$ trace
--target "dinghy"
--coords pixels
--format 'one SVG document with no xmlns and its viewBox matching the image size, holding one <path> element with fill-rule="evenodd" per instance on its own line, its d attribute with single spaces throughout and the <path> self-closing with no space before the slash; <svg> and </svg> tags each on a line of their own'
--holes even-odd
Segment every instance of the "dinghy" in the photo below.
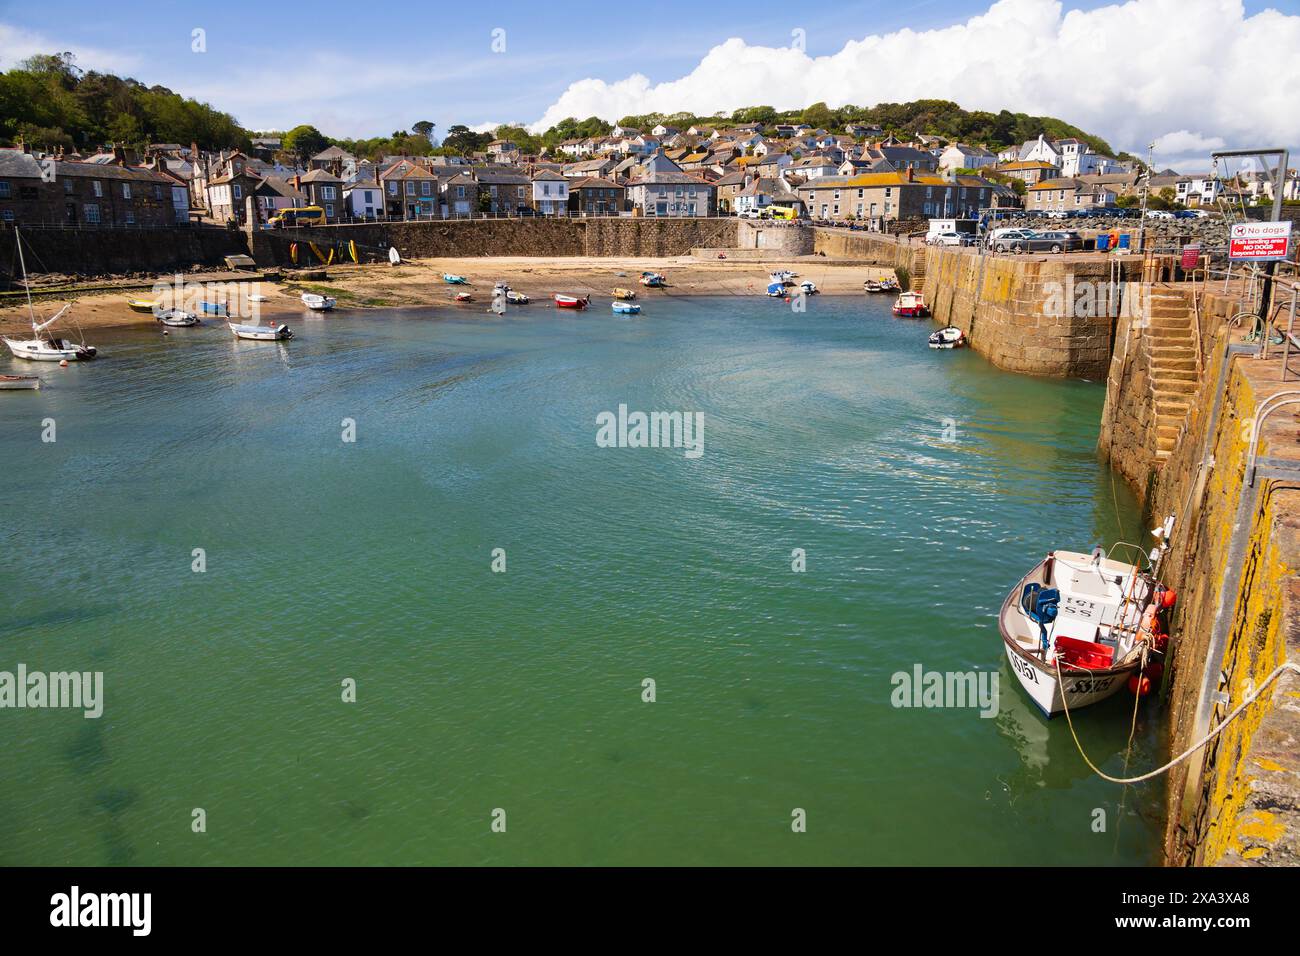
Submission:
<svg viewBox="0 0 1300 956">
<path fill-rule="evenodd" d="M 801 292 L 805 295 L 814 295 L 820 293 L 813 281 L 809 280 L 804 280 L 799 287 Z"/>
<path fill-rule="evenodd" d="M 929 311 L 923 300 L 922 294 L 917 292 L 902 292 L 897 299 L 892 310 L 896 316 L 911 318 L 922 318 L 929 315 Z"/>
<path fill-rule="evenodd" d="M 155 318 L 163 325 L 170 327 L 190 327 L 199 325 L 200 321 L 197 316 L 179 309 L 168 309 L 160 312 Z"/>
<path fill-rule="evenodd" d="M 1150 682 L 1141 672 L 1162 656 L 1167 640 L 1158 614 L 1174 606 L 1175 594 L 1156 580 L 1150 560 L 1158 562 L 1164 547 L 1138 557 L 1150 570 L 1107 557 L 1099 547 L 1090 555 L 1065 551 L 1050 552 L 1008 593 L 999 613 L 999 626 L 1009 664 L 1032 701 L 1049 717 L 1067 708 L 1072 711 L 1107 699 L 1126 686 L 1140 693 Z M 1166 537 L 1173 524 L 1171 517 L 1162 529 Z"/>
<path fill-rule="evenodd" d="M 636 300 L 636 294 L 634 290 L 618 287 L 612 289 L 611 294 L 615 299 L 622 300 Z"/>
<path fill-rule="evenodd" d="M 42 337 L 43 332 L 66 314 L 72 308 L 71 304 L 65 306 L 47 321 L 37 323 L 26 273 L 22 241 L 19 230 L 15 227 L 15 240 L 29 312 L 29 318 L 33 334 L 32 339 L 13 339 L 2 337 L 14 357 L 32 361 L 46 361 L 61 362 L 94 359 L 98 351 L 92 346 L 46 335 Z"/>
<path fill-rule="evenodd" d="M 455 295 L 454 300 L 457 302 L 468 303 L 473 301 L 473 297 L 471 293 L 465 292 L 460 292 Z"/>
<path fill-rule="evenodd" d="M 131 298 L 126 303 L 133 311 L 142 312 L 152 312 L 158 307 L 159 303 L 155 300 L 151 300 Z"/>
<path fill-rule="evenodd" d="M 247 297 L 249 302 L 256 303 L 261 303 L 269 301 L 269 296 L 262 294 L 251 294 Z"/>
<path fill-rule="evenodd" d="M 508 290 L 505 295 L 507 303 L 518 305 L 527 304 L 531 301 L 526 294 L 520 293 L 512 290 Z"/>
<path fill-rule="evenodd" d="M 200 310 L 205 314 L 225 317 L 228 316 L 228 311 L 227 306 L 223 303 L 204 301 L 200 301 Z"/>
<path fill-rule="evenodd" d="M 666 280 L 664 276 L 656 272 L 643 272 L 639 280 L 643 286 L 654 288 L 661 288 L 666 286 Z"/>
<path fill-rule="evenodd" d="M 237 338 L 242 339 L 260 341 L 269 341 L 286 340 L 293 337 L 293 331 L 286 325 L 282 324 L 274 326 L 251 325 L 228 322 L 228 326 Z"/>
<path fill-rule="evenodd" d="M 0 375 L 0 390 L 30 390 L 39 389 L 41 384 L 40 378 L 36 376 L 14 375 Z"/>
<path fill-rule="evenodd" d="M 863 288 L 865 293 L 879 293 L 884 291 L 879 280 L 868 280 L 864 281 Z"/>
<path fill-rule="evenodd" d="M 785 285 L 782 282 L 774 281 L 767 286 L 766 295 L 770 297 L 785 297 L 787 293 Z"/>
<path fill-rule="evenodd" d="M 314 311 L 327 311 L 331 310 L 335 307 L 336 301 L 333 297 L 310 293 L 303 293 L 300 300 L 310 309 Z"/>
<path fill-rule="evenodd" d="M 452 274 L 444 274 L 443 279 L 448 284 L 461 285 L 468 284 L 468 280 L 463 276 Z"/>
<path fill-rule="evenodd" d="M 616 314 L 632 315 L 641 313 L 641 306 L 637 304 L 625 301 L 615 301 L 611 303 L 612 312 Z"/>
<path fill-rule="evenodd" d="M 553 294 L 554 305 L 559 308 L 584 309 L 589 305 L 590 296 L 580 298 L 574 296 L 559 294 Z"/>
<path fill-rule="evenodd" d="M 928 338 L 928 344 L 931 349 L 951 349 L 960 347 L 966 344 L 964 332 L 955 326 L 947 326 L 931 333 Z"/>
</svg>

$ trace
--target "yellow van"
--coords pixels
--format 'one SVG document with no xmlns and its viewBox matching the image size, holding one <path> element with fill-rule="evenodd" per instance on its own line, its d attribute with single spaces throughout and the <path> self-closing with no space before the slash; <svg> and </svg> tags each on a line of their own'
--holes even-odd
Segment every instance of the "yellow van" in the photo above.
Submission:
<svg viewBox="0 0 1300 956">
<path fill-rule="evenodd" d="M 273 227 L 294 227 L 326 224 L 326 215 L 323 208 L 316 206 L 308 206 L 281 210 L 279 214 L 271 218 L 267 223 Z"/>
</svg>

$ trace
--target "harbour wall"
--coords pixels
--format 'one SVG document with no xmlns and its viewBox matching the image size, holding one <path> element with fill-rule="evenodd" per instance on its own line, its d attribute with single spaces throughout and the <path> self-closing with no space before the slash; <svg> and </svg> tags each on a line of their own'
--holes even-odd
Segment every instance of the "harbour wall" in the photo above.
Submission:
<svg viewBox="0 0 1300 956">
<path fill-rule="evenodd" d="M 1294 406 L 1261 422 L 1258 413 L 1265 398 L 1294 386 L 1283 382 L 1280 355 L 1259 359 L 1257 346 L 1242 343 L 1240 329 L 1224 322 L 1241 305 L 1229 296 L 1182 287 L 1202 339 L 1183 409 L 1173 425 L 1168 414 L 1158 415 L 1150 387 L 1164 376 L 1171 347 L 1163 343 L 1159 317 L 1122 321 L 1108 379 L 1100 450 L 1144 498 L 1148 528 L 1173 513 L 1177 523 L 1159 576 L 1180 595 L 1171 620 L 1172 639 L 1162 690 L 1169 722 L 1170 756 L 1180 754 L 1226 717 L 1283 661 L 1300 662 L 1300 462 Z M 1169 771 L 1164 856 L 1169 865 L 1300 865 L 1300 677 L 1285 672 L 1210 744 Z M 1283 463 L 1280 477 L 1257 476 L 1253 486 L 1246 475 L 1250 441 L 1259 432 L 1261 459 Z M 1294 476 L 1284 473 L 1288 462 L 1297 469 Z"/>
<path fill-rule="evenodd" d="M 363 261 L 386 258 L 388 248 L 395 247 L 404 258 L 488 257 L 493 256 L 544 257 L 660 257 L 689 255 L 694 247 L 736 248 L 740 223 L 730 218 L 666 219 L 621 218 L 551 219 L 540 217 L 524 219 L 482 219 L 344 224 L 295 230 L 258 230 L 249 235 L 258 266 L 283 266 L 291 264 L 290 246 L 296 242 L 299 246 L 299 263 L 312 262 L 307 244 L 314 243 L 324 252 L 340 243 L 356 242 Z"/>
<path fill-rule="evenodd" d="M 225 256 L 248 254 L 244 233 L 226 228 L 190 226 L 167 228 L 43 228 L 23 229 L 21 234 L 29 273 L 57 273 L 80 276 L 150 274 L 189 269 L 194 266 L 221 266 Z M 14 229 L 0 227 L 0 274 L 16 261 Z"/>
</svg>

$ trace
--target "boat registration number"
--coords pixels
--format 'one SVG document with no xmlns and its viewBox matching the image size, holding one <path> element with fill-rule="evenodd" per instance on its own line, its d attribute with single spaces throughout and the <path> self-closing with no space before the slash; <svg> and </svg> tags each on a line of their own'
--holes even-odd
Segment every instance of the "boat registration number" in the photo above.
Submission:
<svg viewBox="0 0 1300 956">
<path fill-rule="evenodd" d="M 1080 694 L 1099 693 L 1108 689 L 1116 679 L 1113 675 L 1108 677 L 1092 679 L 1092 678 L 1076 680 L 1068 689 L 1069 693 Z"/>
<path fill-rule="evenodd" d="M 1062 602 L 1062 613 L 1072 617 L 1091 622 L 1095 621 L 1100 615 L 1100 607 L 1097 602 L 1087 600 L 1074 596 L 1065 596 Z"/>
<path fill-rule="evenodd" d="M 1013 667 L 1026 679 L 1037 683 L 1037 672 L 1033 665 L 1025 661 L 1018 655 L 1013 653 L 1009 655 Z"/>
</svg>

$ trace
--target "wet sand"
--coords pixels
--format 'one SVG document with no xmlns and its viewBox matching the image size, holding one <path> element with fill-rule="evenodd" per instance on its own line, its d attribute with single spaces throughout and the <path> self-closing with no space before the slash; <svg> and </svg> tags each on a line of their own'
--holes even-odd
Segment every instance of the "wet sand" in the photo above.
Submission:
<svg viewBox="0 0 1300 956">
<path fill-rule="evenodd" d="M 268 297 L 260 306 L 263 319 L 295 317 L 305 311 L 299 297 L 306 290 L 336 297 L 339 309 L 376 309 L 454 304 L 456 291 L 471 291 L 476 301 L 464 307 L 467 312 L 490 301 L 492 286 L 502 280 L 537 303 L 549 303 L 551 293 L 591 295 L 594 302 L 609 300 L 614 287 L 634 288 L 642 299 L 665 295 L 763 295 L 771 272 L 785 268 L 815 282 L 820 292 L 830 295 L 861 295 L 864 280 L 892 274 L 887 268 L 809 256 L 783 260 L 697 259 L 688 256 L 663 258 L 636 257 L 618 258 L 570 257 L 563 258 L 487 257 L 410 260 L 396 267 L 385 264 L 328 266 L 326 279 L 308 280 L 287 270 L 281 282 L 258 280 L 257 275 L 210 272 L 184 275 L 186 283 L 257 282 L 257 292 Z M 155 322 L 151 314 L 134 312 L 126 305 L 127 299 L 152 297 L 139 279 L 121 280 L 112 291 L 66 292 L 37 300 L 37 319 L 47 318 L 69 301 L 76 302 L 63 329 L 115 327 Z M 0 305 L 0 333 L 23 333 L 29 328 L 26 307 L 20 300 Z M 642 271 L 660 271 L 669 283 L 666 289 L 643 289 L 637 281 Z M 442 276 L 447 273 L 466 277 L 469 287 L 447 285 Z M 156 280 L 169 285 L 175 277 L 161 274 Z M 109 285 L 103 280 L 85 283 L 88 287 Z"/>
</svg>

